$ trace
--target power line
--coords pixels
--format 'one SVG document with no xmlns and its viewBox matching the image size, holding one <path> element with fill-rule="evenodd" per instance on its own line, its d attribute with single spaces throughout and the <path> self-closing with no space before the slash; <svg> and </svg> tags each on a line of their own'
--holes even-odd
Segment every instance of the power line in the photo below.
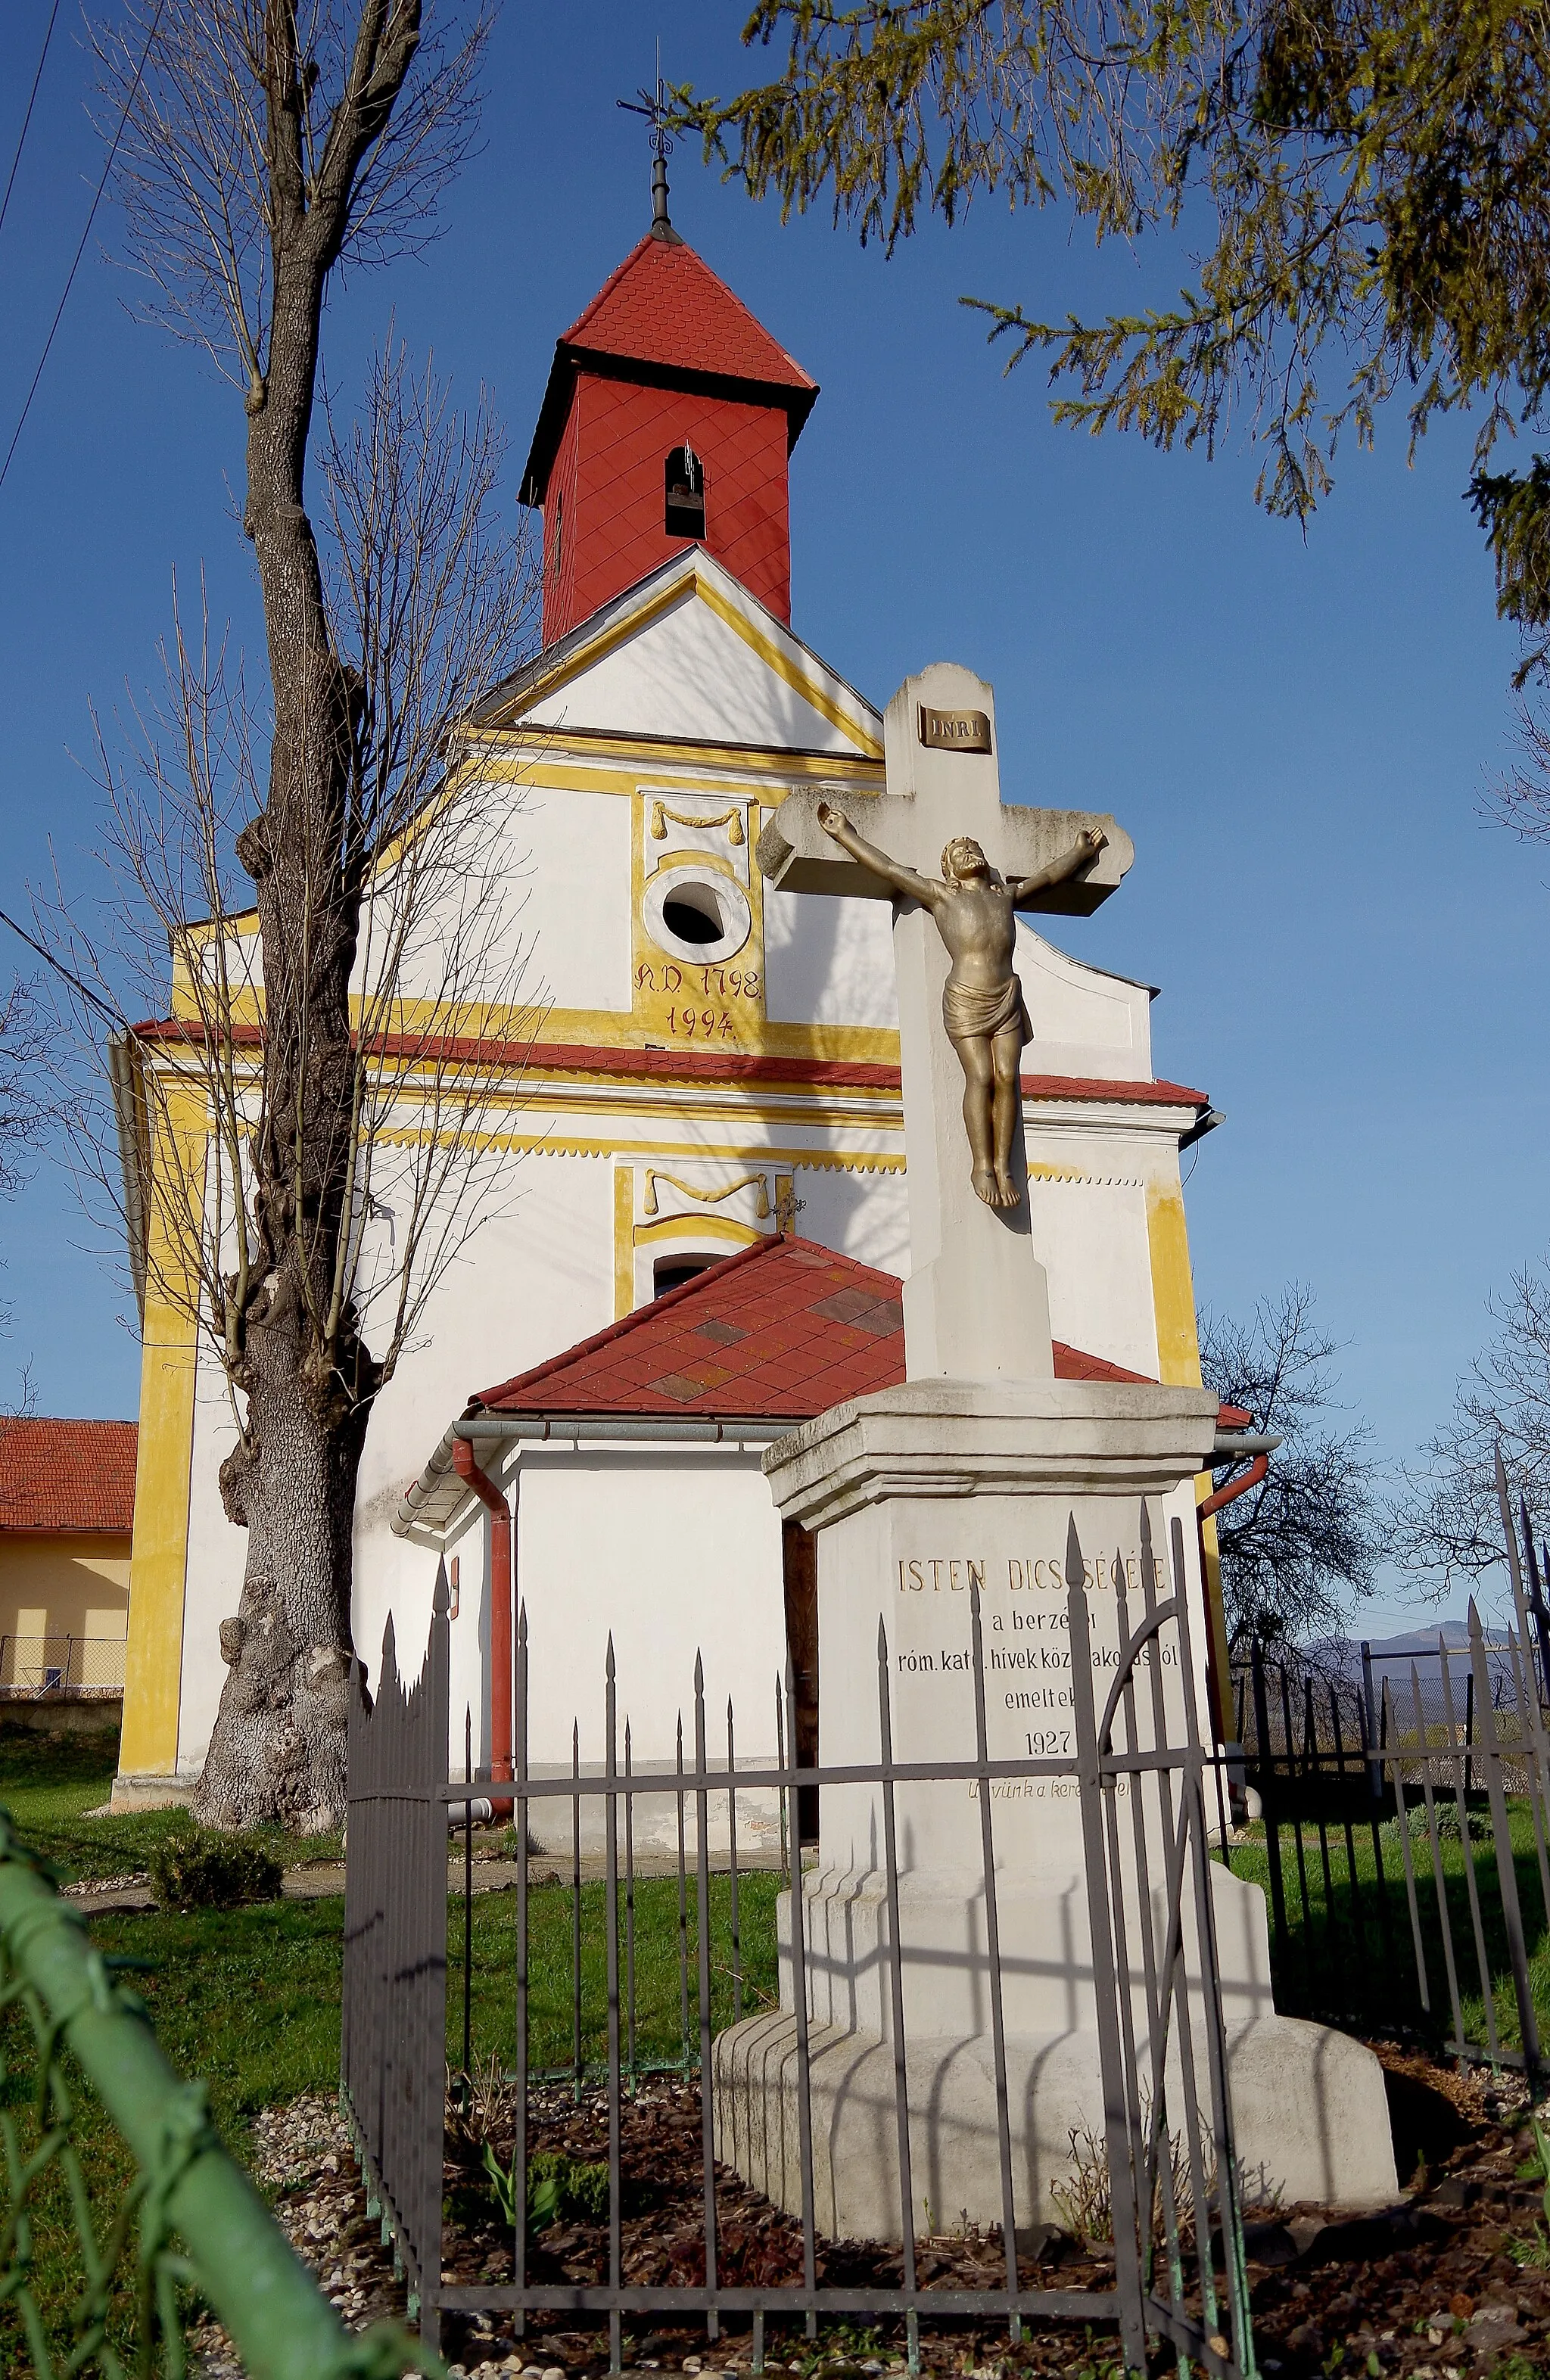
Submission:
<svg viewBox="0 0 1550 2380">
<path fill-rule="evenodd" d="M 0 910 L 0 923 L 9 928 L 52 969 L 64 979 L 117 1031 L 128 1030 L 123 1015 L 116 1011 L 4 910 Z"/>
<path fill-rule="evenodd" d="M 131 83 L 72 263 L 41 356 L 0 472 L 2 489 L 45 366 L 111 170 L 149 59 L 166 0 L 158 0 L 146 43 Z"/>
<path fill-rule="evenodd" d="M 38 64 L 3 198 L 0 201 L 0 230 L 4 224 L 48 54 L 58 12 L 59 0 L 54 0 Z"/>
</svg>

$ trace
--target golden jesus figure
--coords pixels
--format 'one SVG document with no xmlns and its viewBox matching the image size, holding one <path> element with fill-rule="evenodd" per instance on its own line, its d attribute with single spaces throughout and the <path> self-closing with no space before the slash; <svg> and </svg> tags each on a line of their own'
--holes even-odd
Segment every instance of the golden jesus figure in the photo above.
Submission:
<svg viewBox="0 0 1550 2380">
<path fill-rule="evenodd" d="M 972 1186 L 985 1205 L 1010 1208 L 1019 1203 L 1012 1165 L 1020 1051 L 1032 1036 L 1013 960 L 1016 908 L 1035 892 L 1067 880 L 1095 859 L 1107 839 L 1100 830 L 1083 830 L 1067 854 L 1010 886 L 989 863 L 976 840 L 956 837 L 942 852 L 942 880 L 927 878 L 894 859 L 857 833 L 844 815 L 825 803 L 818 806 L 818 823 L 848 854 L 900 893 L 915 899 L 931 913 L 952 962 L 943 996 L 945 1027 L 966 1075 L 963 1111 L 970 1144 Z"/>
</svg>

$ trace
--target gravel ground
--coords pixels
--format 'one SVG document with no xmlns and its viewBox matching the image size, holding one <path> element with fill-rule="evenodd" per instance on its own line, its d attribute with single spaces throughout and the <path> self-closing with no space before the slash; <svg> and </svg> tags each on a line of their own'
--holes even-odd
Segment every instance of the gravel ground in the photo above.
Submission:
<svg viewBox="0 0 1550 2380">
<path fill-rule="evenodd" d="M 321 2098 L 307 2098 L 260 2114 L 254 2124 L 254 2173 L 266 2193 L 275 2193 L 275 2216 L 301 2259 L 314 2273 L 348 2326 L 360 2330 L 387 2316 L 403 2319 L 405 2289 L 394 2277 L 391 2251 L 382 2247 L 380 2224 L 366 2218 L 365 2200 L 348 2136 L 336 2103 Z M 208 2320 L 189 2332 L 189 2372 L 200 2380 L 243 2380 L 243 2369 L 223 2330 Z"/>
<path fill-rule="evenodd" d="M 1312 2207 L 1283 2208 L 1251 2227 L 1248 2240 L 1258 2359 L 1271 2380 L 1532 2380 L 1550 2371 L 1550 2231 L 1544 2224 L 1544 2184 L 1519 2175 L 1534 2146 L 1521 2084 L 1452 2072 L 1415 2053 L 1376 2044 L 1386 2068 L 1399 2161 L 1412 2180 L 1402 2201 L 1375 2217 Z M 285 2231 L 353 2330 L 404 2313 L 405 2295 L 366 2204 L 343 2122 L 335 2104 L 316 2097 L 261 2115 L 255 2126 L 255 2168 Z M 695 2248 L 681 2195 L 698 2186 L 698 2115 L 693 2089 L 676 2082 L 641 2095 L 640 2162 L 656 2181 L 628 2227 L 627 2257 L 643 2279 L 689 2278 Z M 1005 2331 L 962 2325 L 922 2338 L 922 2365 L 943 2380 L 1068 2374 L 1109 2380 L 1117 2340 L 1051 2326 L 1008 2350 Z M 500 2317 L 448 2320 L 445 2350 L 455 2380 L 572 2380 L 604 2371 L 605 2339 L 560 2332 L 517 2343 Z M 766 2371 L 834 2380 L 902 2373 L 900 2350 L 886 2325 L 842 2334 L 820 2351 L 773 2338 Z M 792 2228 L 730 2175 L 718 2176 L 718 2199 L 726 2199 L 728 2250 L 779 2279 Z M 747 2330 L 707 2348 L 702 2328 L 627 2340 L 627 2360 L 641 2371 L 749 2372 Z M 594 2153 L 595 2112 L 563 2095 L 534 2095 L 534 2147 L 549 2133 L 574 2155 Z M 482 2219 L 448 2228 L 449 2269 L 461 2280 L 495 2273 L 493 2228 Z M 228 2340 L 208 2322 L 189 2334 L 190 2371 L 203 2380 L 243 2380 Z M 1102 2252 L 1056 2240 L 1039 2251 L 1067 2286 L 1101 2284 Z M 963 2260 L 981 2261 L 981 2241 L 946 2240 L 923 2243 L 921 2281 L 951 2284 Z M 545 2233 L 540 2262 L 581 2272 L 596 2246 L 586 2225 Z M 469 2148 L 454 2127 L 446 2178 L 455 2211 L 468 2212 Z M 885 2252 L 840 2246 L 824 2251 L 834 2278 L 855 2277 Z"/>
</svg>

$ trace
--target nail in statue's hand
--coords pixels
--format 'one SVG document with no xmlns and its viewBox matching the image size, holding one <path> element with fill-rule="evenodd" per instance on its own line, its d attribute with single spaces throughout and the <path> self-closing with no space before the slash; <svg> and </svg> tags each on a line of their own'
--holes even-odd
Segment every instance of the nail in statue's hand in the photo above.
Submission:
<svg viewBox="0 0 1550 2380">
<path fill-rule="evenodd" d="M 818 806 L 817 814 L 818 822 L 824 832 L 833 837 L 847 828 L 848 822 L 841 812 L 827 803 L 821 802 Z"/>
</svg>

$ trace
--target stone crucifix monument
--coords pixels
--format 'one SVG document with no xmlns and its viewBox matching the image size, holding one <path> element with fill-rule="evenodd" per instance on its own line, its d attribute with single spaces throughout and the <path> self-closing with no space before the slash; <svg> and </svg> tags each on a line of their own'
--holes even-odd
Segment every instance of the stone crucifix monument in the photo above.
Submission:
<svg viewBox="0 0 1550 2380">
<path fill-rule="evenodd" d="M 817 1536 L 820 1764 L 865 1767 L 879 1760 L 879 1620 L 885 1627 L 894 1758 L 914 1764 L 973 1759 L 976 1725 L 969 1586 L 979 1588 L 989 1759 L 1069 1758 L 1074 1749 L 1065 1561 L 1072 1520 L 1083 1549 L 1094 1670 L 1117 1666 L 1119 1585 L 1137 1625 L 1146 1561 L 1166 1550 L 1171 1519 L 1183 1522 L 1193 1677 L 1183 1677 L 1177 1635 L 1154 1647 L 1167 1726 L 1183 1730 L 1186 1694 L 1204 1712 L 1205 1608 L 1194 1517 L 1194 1482 L 1213 1453 L 1218 1401 L 1202 1388 L 1055 1379 L 1045 1275 L 1031 1236 L 1017 1077 L 1029 1024 L 1012 958 L 1018 907 L 1088 914 L 1121 882 L 1134 849 L 1113 818 L 1002 804 L 992 688 L 965 669 L 941 663 L 905 682 L 885 713 L 886 791 L 840 809 L 821 791 L 792 793 L 763 831 L 756 856 L 768 881 L 795 892 L 857 894 L 893 901 L 910 1239 L 904 1385 L 835 1408 L 773 1444 L 763 1462 L 779 1511 Z M 1000 2221 L 1003 2210 L 981 1808 L 977 1780 L 896 1787 L 898 1930 L 915 2224 Z M 1080 1814 L 1072 1778 L 1009 1779 L 992 1803 L 1007 2103 L 1018 2221 L 1054 2217 L 1075 2128 L 1103 2136 L 1104 2107 Z M 900 2237 L 890 1924 L 881 1788 L 865 1782 L 821 1788 L 819 1860 L 802 1876 L 816 2218 L 830 2236 Z M 1240 2159 L 1294 2199 L 1377 2204 L 1397 2188 L 1381 2071 L 1371 2052 L 1340 2035 L 1274 2012 L 1264 1901 L 1257 1888 L 1216 1868 L 1213 1894 Z M 720 2155 L 791 2212 L 800 2209 L 791 1910 L 783 1904 L 782 2008 L 718 2036 L 715 2082 Z"/>
</svg>

